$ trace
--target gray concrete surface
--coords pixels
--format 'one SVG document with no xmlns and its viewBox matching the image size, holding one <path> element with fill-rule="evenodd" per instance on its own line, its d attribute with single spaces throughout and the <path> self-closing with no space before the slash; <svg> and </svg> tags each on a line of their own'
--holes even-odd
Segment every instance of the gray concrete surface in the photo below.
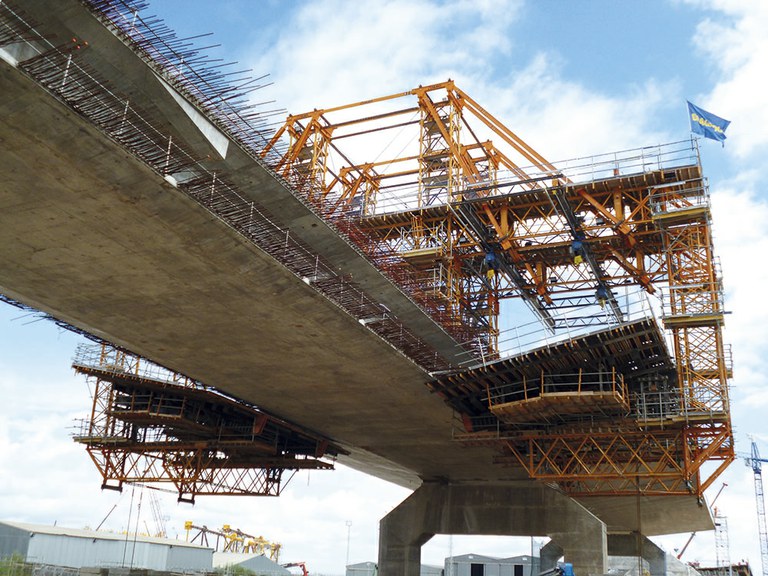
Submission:
<svg viewBox="0 0 768 576">
<path fill-rule="evenodd" d="M 542 572 L 551 570 L 555 568 L 560 558 L 563 557 L 564 551 L 561 545 L 553 540 L 551 540 L 541 547 L 539 554 L 539 559 L 540 569 Z"/>
<path fill-rule="evenodd" d="M 638 533 L 630 533 L 628 534 L 610 534 L 608 537 L 608 554 L 612 557 L 630 557 L 634 558 L 636 563 L 638 558 L 642 558 L 647 564 L 647 569 L 651 576 L 666 576 L 667 570 L 666 552 L 659 547 L 647 538 Z M 639 566 L 636 566 L 636 572 L 641 575 L 643 570 L 638 570 Z"/>
<path fill-rule="evenodd" d="M 581 576 L 601 576 L 607 569 L 606 527 L 604 523 L 574 500 L 545 485 L 515 485 L 425 483 L 380 522 L 379 567 L 382 576 L 396 575 L 419 576 L 420 548 L 436 534 L 475 535 L 547 536 L 558 545 L 567 562 L 573 563 L 575 572 Z"/>
<path fill-rule="evenodd" d="M 342 463 L 414 489 L 425 480 L 480 483 L 509 483 L 517 490 L 541 490 L 522 478 L 521 470 L 494 465 L 490 448 L 464 448 L 451 440 L 451 410 L 424 387 L 428 374 L 109 139 L 10 65 L 0 63 L 0 292 L 63 320 L 331 438 L 351 452 Z M 238 185 L 280 217 L 281 222 L 356 281 L 448 356 L 456 351 L 447 335 L 276 181 L 272 175 L 230 142 L 223 159 L 221 141 L 214 147 L 159 80 L 75 0 L 51 3 L 32 0 L 21 4 L 50 34 L 90 38 L 89 61 L 135 101 L 145 101 L 202 155 L 210 154 L 209 169 L 226 170 Z M 581 503 L 614 530 L 639 530 L 648 535 L 712 528 L 709 514 L 691 497 L 586 498 Z"/>
</svg>

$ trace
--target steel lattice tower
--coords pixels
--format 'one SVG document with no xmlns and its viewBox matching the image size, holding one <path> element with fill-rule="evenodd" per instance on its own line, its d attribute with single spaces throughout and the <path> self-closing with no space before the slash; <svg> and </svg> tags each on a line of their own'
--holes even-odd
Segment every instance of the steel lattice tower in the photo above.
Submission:
<svg viewBox="0 0 768 576">
<path fill-rule="evenodd" d="M 760 545 L 762 570 L 763 576 L 768 576 L 768 530 L 766 527 L 766 520 L 761 468 L 766 459 L 760 458 L 759 452 L 756 444 L 753 438 L 751 445 L 751 457 L 746 459 L 747 465 L 751 466 L 754 474 L 754 481 Z"/>
</svg>

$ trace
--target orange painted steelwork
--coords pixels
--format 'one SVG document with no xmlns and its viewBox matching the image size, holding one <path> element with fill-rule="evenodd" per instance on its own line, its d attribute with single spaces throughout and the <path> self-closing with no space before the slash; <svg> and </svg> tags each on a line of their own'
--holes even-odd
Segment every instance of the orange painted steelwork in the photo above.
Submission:
<svg viewBox="0 0 768 576">
<path fill-rule="evenodd" d="M 731 373 L 722 339 L 722 292 L 711 241 L 709 201 L 695 142 L 685 142 L 554 164 L 545 159 L 450 81 L 358 103 L 290 116 L 264 150 L 265 158 L 282 151 L 273 168 L 345 234 L 467 348 L 474 351 L 467 364 L 491 362 L 505 353 L 499 322 L 504 299 L 520 298 L 552 334 L 622 325 L 630 319 L 629 305 L 619 296 L 633 286 L 660 303 L 662 320 L 673 349 L 674 375 L 657 377 L 674 388 L 673 401 L 663 419 L 641 417 L 641 384 L 627 373 L 629 410 L 608 420 L 594 407 L 584 403 L 581 423 L 531 428 L 525 421 L 510 421 L 509 414 L 526 411 L 507 407 L 504 418 L 495 418 L 496 434 L 468 429 L 460 435 L 463 441 L 495 445 L 502 461 L 523 467 L 533 478 L 556 482 L 571 494 L 701 494 L 734 458 L 727 383 Z M 474 405 L 487 401 L 493 391 L 479 391 Z"/>
<path fill-rule="evenodd" d="M 179 500 L 192 501 L 199 495 L 253 495 L 278 496 L 297 469 L 333 469 L 333 463 L 321 457 L 332 458 L 340 451 L 325 439 L 271 416 L 256 408 L 222 395 L 189 378 L 107 345 L 95 346 L 80 346 L 73 368 L 94 382 L 94 397 L 91 417 L 74 437 L 75 441 L 84 445 L 101 474 L 104 488 L 121 490 L 125 483 L 172 483 L 178 491 Z"/>
</svg>

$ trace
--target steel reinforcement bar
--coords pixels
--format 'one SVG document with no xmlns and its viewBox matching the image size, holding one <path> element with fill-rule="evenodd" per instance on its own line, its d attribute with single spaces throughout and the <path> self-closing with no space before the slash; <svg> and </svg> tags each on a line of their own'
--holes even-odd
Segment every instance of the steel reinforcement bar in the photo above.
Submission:
<svg viewBox="0 0 768 576">
<path fill-rule="evenodd" d="M 253 85 L 264 77 L 249 80 L 242 72 L 224 73 L 220 64 L 215 65 L 187 39 L 180 39 L 159 18 L 142 16 L 141 12 L 148 6 L 147 2 L 132 0 L 86 0 L 86 4 L 102 22 L 129 46 L 156 72 L 197 107 L 258 163 L 264 167 L 309 209 L 323 219 L 362 256 L 376 266 L 379 271 L 459 342 L 463 343 L 471 354 L 480 355 L 482 346 L 477 340 L 478 334 L 454 315 L 423 289 L 426 280 L 393 251 L 385 249 L 351 219 L 340 211 L 332 213 L 323 204 L 313 200 L 310 181 L 293 172 L 287 180 L 272 170 L 283 156 L 279 146 L 267 147 L 269 130 L 263 122 L 264 116 L 274 113 L 254 112 L 248 94 L 267 85 Z M 402 331 L 386 329 L 385 333 L 392 334 Z"/>
<path fill-rule="evenodd" d="M 150 114 L 136 106 L 112 89 L 96 70 L 79 60 L 78 56 L 89 49 L 87 43 L 77 40 L 54 47 L 17 15 L 17 11 L 5 10 L 0 13 L 0 23 L 4 29 L 13 29 L 16 36 L 4 42 L 25 42 L 34 35 L 37 46 L 45 45 L 47 49 L 38 49 L 38 54 L 19 63 L 19 68 L 58 99 L 93 124 L 103 133 L 257 246 L 329 300 L 352 316 L 427 371 L 444 370 L 449 364 L 431 346 L 416 336 L 346 275 L 340 274 L 321 256 L 313 251 L 289 230 L 280 226 L 264 207 L 249 199 L 221 173 L 209 171 L 185 149 L 179 138 L 175 139 L 161 120 L 152 120 Z M 8 19 L 14 26 L 5 24 Z"/>
</svg>

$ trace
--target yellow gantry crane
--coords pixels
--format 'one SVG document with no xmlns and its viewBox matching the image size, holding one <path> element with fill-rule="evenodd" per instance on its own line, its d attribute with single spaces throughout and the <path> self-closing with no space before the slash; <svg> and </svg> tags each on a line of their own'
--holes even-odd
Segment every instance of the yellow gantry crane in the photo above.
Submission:
<svg viewBox="0 0 768 576">
<path fill-rule="evenodd" d="M 280 551 L 282 547 L 281 543 L 272 542 L 262 536 L 254 536 L 232 527 L 228 524 L 224 524 L 221 529 L 211 529 L 204 525 L 200 526 L 196 525 L 191 521 L 185 521 L 186 538 L 187 542 L 197 542 L 203 546 L 211 546 L 217 551 L 235 553 L 265 555 L 275 562 L 279 562 Z M 190 532 L 195 531 L 194 535 L 190 540 Z"/>
<path fill-rule="evenodd" d="M 729 353 L 722 340 L 723 309 L 721 280 L 712 246 L 709 197 L 694 140 L 552 164 L 453 83 L 448 81 L 370 100 L 289 116 L 262 154 L 277 159 L 273 168 L 342 234 L 346 236 L 467 349 L 469 370 L 456 370 L 429 383 L 461 415 L 465 430 L 457 436 L 469 442 L 492 444 L 500 450 L 500 461 L 524 467 L 531 477 L 557 482 L 572 494 L 649 493 L 702 493 L 734 458 L 727 383 L 731 373 Z M 551 334 L 571 336 L 607 329 L 608 339 L 635 339 L 640 350 L 657 350 L 647 343 L 666 338 L 671 344 L 669 369 L 657 368 L 647 356 L 642 379 L 637 375 L 638 359 L 628 352 L 621 364 L 606 353 L 617 347 L 606 341 L 601 353 L 583 357 L 588 366 L 568 366 L 576 376 L 558 380 L 577 383 L 578 399 L 550 409 L 558 417 L 531 419 L 530 403 L 544 399 L 545 386 L 528 396 L 533 372 L 492 363 L 508 353 L 499 322 L 503 301 L 520 299 Z M 607 404 L 583 402 L 589 387 L 582 387 L 584 373 L 613 381 L 615 397 Z M 635 304 L 650 296 L 665 329 L 632 323 Z M 536 377 L 557 381 L 557 363 L 540 357 Z M 700 478 L 703 463 L 715 461 L 715 470 Z M 628 334 L 624 326 L 637 327 L 638 332 Z"/>
</svg>

